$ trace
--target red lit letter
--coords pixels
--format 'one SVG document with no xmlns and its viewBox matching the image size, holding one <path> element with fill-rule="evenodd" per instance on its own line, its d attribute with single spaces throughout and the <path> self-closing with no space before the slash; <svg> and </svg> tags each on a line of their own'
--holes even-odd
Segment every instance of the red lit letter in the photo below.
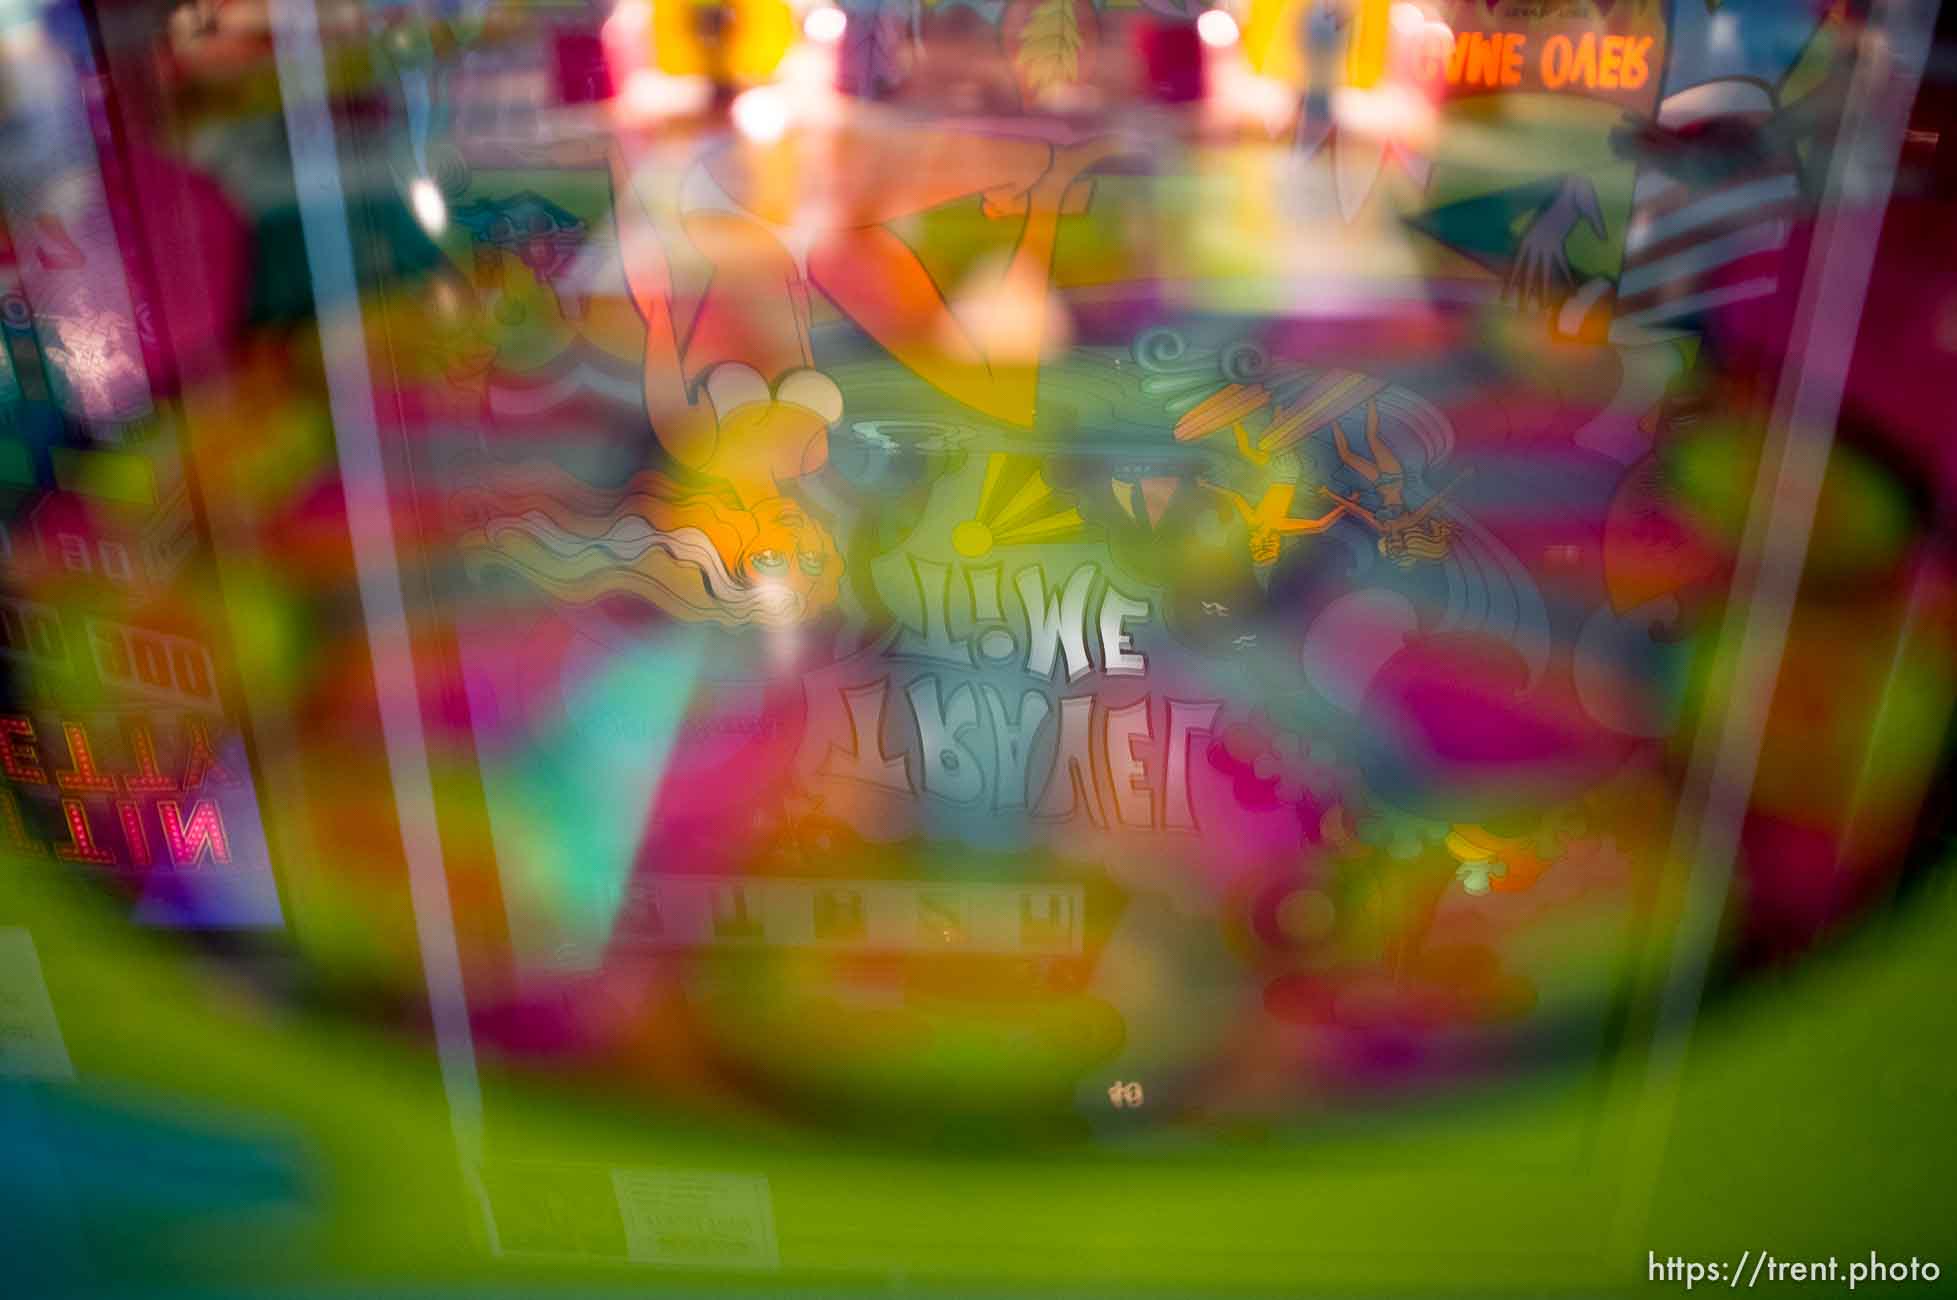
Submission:
<svg viewBox="0 0 1957 1300">
<path fill-rule="evenodd" d="M 1541 62 L 1541 74 L 1544 85 L 1551 90 L 1561 89 L 1570 78 L 1574 59 L 1574 46 L 1569 36 L 1560 34 L 1550 37 L 1544 44 Z"/>
<path fill-rule="evenodd" d="M 71 758 L 72 770 L 56 773 L 56 781 L 61 789 L 80 794 L 114 793 L 115 781 L 98 771 L 93 757 L 85 727 L 76 723 L 63 723 L 63 731 Z"/>
<path fill-rule="evenodd" d="M 141 817 L 139 805 L 132 801 L 117 801 L 116 806 L 123 836 L 132 864 L 139 866 L 149 866 L 152 861 L 151 849 Z"/>
<path fill-rule="evenodd" d="M 1500 34 L 1493 38 L 1483 33 L 1477 32 L 1471 35 L 1472 44 L 1467 59 L 1464 84 L 1493 88 L 1499 85 L 1502 47 Z"/>
<path fill-rule="evenodd" d="M 187 753 L 181 787 L 185 792 L 199 789 L 207 780 L 218 785 L 236 785 L 239 779 L 218 760 L 202 722 L 186 718 L 185 727 Z"/>
<path fill-rule="evenodd" d="M 166 800 L 158 803 L 157 807 L 171 861 L 178 866 L 196 866 L 207 850 L 216 864 L 229 864 L 230 858 L 227 841 L 217 806 L 209 800 L 200 800 L 193 807 L 188 821 L 184 821 L 178 802 Z"/>
<path fill-rule="evenodd" d="M 1623 69 L 1620 80 L 1621 87 L 1628 90 L 1642 89 L 1649 77 L 1649 53 L 1654 38 L 1646 37 L 1630 40 L 1625 51 Z"/>
<path fill-rule="evenodd" d="M 1585 88 L 1595 89 L 1597 78 L 1597 39 L 1595 33 L 1586 33 L 1578 44 L 1569 76 L 1570 83 L 1581 82 Z"/>
<path fill-rule="evenodd" d="M 1446 74 L 1447 81 L 1452 85 L 1462 84 L 1466 76 L 1468 53 L 1479 33 L 1458 33 L 1454 37 L 1447 55 Z"/>
<path fill-rule="evenodd" d="M 114 864 L 114 855 L 95 844 L 82 800 L 76 799 L 62 799 L 61 805 L 70 843 L 56 846 L 56 855 L 65 860 L 100 865 Z"/>
<path fill-rule="evenodd" d="M 140 722 L 132 722 L 128 725 L 127 736 L 136 771 L 136 775 L 123 777 L 122 783 L 124 791 L 131 794 L 169 793 L 176 790 L 176 782 L 161 773 L 157 759 L 154 738 L 148 727 Z"/>
<path fill-rule="evenodd" d="M 15 715 L 0 716 L 0 769 L 10 779 L 25 783 L 45 785 L 49 783 L 38 754 L 34 748 L 35 730 L 30 719 Z"/>
<path fill-rule="evenodd" d="M 1521 84 L 1525 37 L 1517 33 L 1508 33 L 1501 38 L 1501 65 L 1500 78 L 1502 86 L 1515 86 Z"/>
<path fill-rule="evenodd" d="M 1605 89 L 1616 89 L 1619 85 L 1627 38 L 1620 36 L 1606 36 L 1602 43 L 1602 54 L 1598 85 Z"/>
</svg>

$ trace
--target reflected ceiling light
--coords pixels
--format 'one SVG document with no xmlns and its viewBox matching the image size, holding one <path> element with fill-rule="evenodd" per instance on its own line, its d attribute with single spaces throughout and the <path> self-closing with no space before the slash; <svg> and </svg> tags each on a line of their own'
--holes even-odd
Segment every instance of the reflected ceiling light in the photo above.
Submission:
<svg viewBox="0 0 1957 1300">
<path fill-rule="evenodd" d="M 804 19 L 803 30 L 805 37 L 812 42 L 825 45 L 834 44 L 842 39 L 847 25 L 847 16 L 841 8 L 833 5 L 822 5 L 811 10 Z"/>
<path fill-rule="evenodd" d="M 446 228 L 448 215 L 446 203 L 440 191 L 433 181 L 426 177 L 419 177 L 411 181 L 409 187 L 409 200 L 415 219 L 429 235 L 440 235 Z"/>
<path fill-rule="evenodd" d="M 731 113 L 734 126 L 745 137 L 759 143 L 771 143 L 784 135 L 788 122 L 787 105 L 781 92 L 773 87 L 758 87 L 740 94 L 732 104 Z"/>
<path fill-rule="evenodd" d="M 1226 48 L 1237 43 L 1240 33 L 1238 23 L 1231 15 L 1220 9 L 1205 10 L 1198 18 L 1196 24 L 1198 36 L 1203 43 L 1214 48 Z"/>
</svg>

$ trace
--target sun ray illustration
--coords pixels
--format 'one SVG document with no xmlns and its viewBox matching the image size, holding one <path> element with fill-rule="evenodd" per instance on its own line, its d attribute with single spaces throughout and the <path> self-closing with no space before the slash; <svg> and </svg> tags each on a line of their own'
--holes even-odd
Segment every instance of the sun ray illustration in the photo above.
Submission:
<svg viewBox="0 0 1957 1300">
<path fill-rule="evenodd" d="M 966 559 L 980 558 L 998 547 L 1062 541 L 1077 535 L 1086 527 L 1079 511 L 1047 483 L 1036 459 L 994 452 L 988 460 L 974 516 L 958 524 L 951 535 L 954 549 Z"/>
</svg>

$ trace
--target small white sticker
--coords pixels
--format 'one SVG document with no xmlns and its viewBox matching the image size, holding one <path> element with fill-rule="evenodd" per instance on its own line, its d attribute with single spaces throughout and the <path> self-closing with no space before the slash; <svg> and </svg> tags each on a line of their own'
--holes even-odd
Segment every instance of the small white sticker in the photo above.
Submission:
<svg viewBox="0 0 1957 1300">
<path fill-rule="evenodd" d="M 765 1175 L 620 1168 L 611 1171 L 626 1236 L 628 1258 L 638 1262 L 693 1268 L 776 1269 L 780 1267 L 770 1188 Z"/>
<path fill-rule="evenodd" d="M 19 927 L 0 928 L 0 1077 L 67 1080 L 75 1077 L 34 944 L 27 930 Z"/>
</svg>

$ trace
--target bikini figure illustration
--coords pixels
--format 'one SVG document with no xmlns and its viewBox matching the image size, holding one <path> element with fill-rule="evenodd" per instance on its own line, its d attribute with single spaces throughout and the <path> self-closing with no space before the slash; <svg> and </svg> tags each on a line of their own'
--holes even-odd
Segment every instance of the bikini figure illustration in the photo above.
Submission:
<svg viewBox="0 0 1957 1300">
<path fill-rule="evenodd" d="M 677 186 L 677 203 L 663 202 L 652 173 L 615 148 L 610 155 L 619 260 L 631 304 L 644 328 L 643 392 L 646 413 L 662 452 L 699 487 L 681 487 L 674 473 L 649 469 L 608 495 L 543 464 L 524 467 L 522 493 L 510 494 L 463 544 L 573 605 L 632 595 L 686 621 L 782 626 L 815 617 L 836 600 L 843 560 L 828 530 L 794 497 L 795 485 L 827 464 L 829 431 L 843 418 L 844 394 L 815 364 L 811 311 L 818 293 L 900 363 L 976 413 L 1011 428 L 1032 428 L 1054 245 L 1062 215 L 1085 207 L 1083 172 L 1121 150 L 1107 137 L 1062 147 L 1034 138 L 929 130 L 887 130 L 877 134 L 792 132 L 770 145 L 732 145 L 695 162 Z M 1039 305 L 1032 311 L 957 312 L 892 222 L 960 200 L 977 199 L 988 218 L 1019 221 L 1019 234 L 987 301 Z M 675 250 L 699 263 L 698 289 L 683 288 L 675 273 Z M 820 178 L 821 192 L 796 188 L 802 178 Z"/>
</svg>

